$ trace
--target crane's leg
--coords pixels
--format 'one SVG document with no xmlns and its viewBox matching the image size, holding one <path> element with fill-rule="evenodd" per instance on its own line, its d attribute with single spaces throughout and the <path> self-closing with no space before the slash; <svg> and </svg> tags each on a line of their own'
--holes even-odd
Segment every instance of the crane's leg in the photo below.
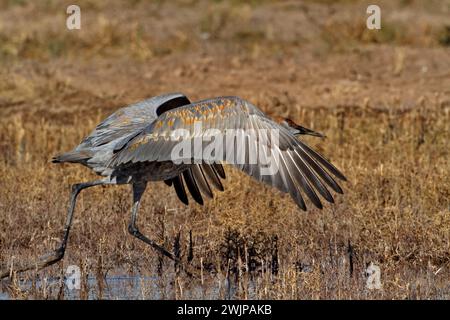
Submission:
<svg viewBox="0 0 450 320">
<path fill-rule="evenodd" d="M 22 272 L 30 270 L 38 270 L 55 263 L 59 261 L 63 258 L 67 244 L 69 234 L 73 218 L 74 211 L 77 197 L 81 190 L 89 188 L 95 186 L 102 185 L 111 184 L 110 179 L 104 178 L 106 179 L 102 179 L 89 182 L 76 184 L 72 185 L 71 197 L 67 215 L 64 229 L 64 233 L 62 241 L 59 247 L 55 251 L 48 254 L 40 257 L 37 262 L 31 263 L 25 265 L 21 265 L 13 266 L 4 270 L 0 270 L 0 279 L 6 277 L 10 275 L 11 271 L 16 272 Z"/>
<path fill-rule="evenodd" d="M 69 234 L 73 219 L 74 211 L 76 203 L 77 198 L 80 192 L 84 189 L 100 185 L 111 184 L 110 179 L 106 178 L 89 182 L 76 184 L 72 185 L 72 189 L 71 194 L 70 203 L 64 229 L 63 239 L 58 249 L 51 253 L 43 257 L 47 264 L 44 267 L 55 263 L 63 258 L 67 244 Z"/>
<path fill-rule="evenodd" d="M 135 237 L 143 241 L 151 246 L 156 250 L 160 252 L 167 257 L 175 261 L 179 262 L 179 259 L 174 256 L 174 255 L 158 244 L 154 241 L 148 238 L 141 233 L 138 228 L 136 224 L 140 201 L 143 194 L 146 188 L 147 183 L 140 183 L 138 184 L 136 183 L 132 185 L 133 191 L 133 202 L 131 218 L 128 229 L 129 233 Z"/>
</svg>

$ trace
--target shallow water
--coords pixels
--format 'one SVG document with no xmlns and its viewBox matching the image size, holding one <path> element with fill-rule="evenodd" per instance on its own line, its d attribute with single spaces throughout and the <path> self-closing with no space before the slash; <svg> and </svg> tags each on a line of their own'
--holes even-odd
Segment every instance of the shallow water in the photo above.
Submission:
<svg viewBox="0 0 450 320">
<path fill-rule="evenodd" d="M 0 287 L 0 300 L 21 299 L 65 299 L 69 300 L 86 299 L 94 300 L 99 299 L 110 299 L 114 300 L 133 299 L 172 299 L 176 298 L 191 299 L 216 299 L 220 298 L 231 299 L 236 297 L 237 287 L 234 282 L 224 279 L 221 282 L 216 280 L 210 280 L 202 285 L 200 281 L 196 282 L 183 277 L 182 284 L 176 281 L 176 289 L 174 286 L 174 278 L 168 277 L 137 275 L 112 275 L 100 278 L 89 275 L 83 284 L 79 283 L 77 285 L 68 276 L 63 279 L 55 278 L 46 278 L 34 280 L 23 280 L 18 282 L 15 292 L 20 291 L 22 295 L 11 294 L 6 288 L 7 286 Z M 255 287 L 254 283 L 249 283 L 249 297 L 255 296 Z"/>
</svg>

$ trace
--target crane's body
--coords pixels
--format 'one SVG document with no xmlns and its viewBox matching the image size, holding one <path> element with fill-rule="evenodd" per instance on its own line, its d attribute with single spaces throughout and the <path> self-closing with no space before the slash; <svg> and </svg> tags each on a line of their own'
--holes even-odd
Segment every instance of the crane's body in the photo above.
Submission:
<svg viewBox="0 0 450 320">
<path fill-rule="evenodd" d="M 101 176 L 108 177 L 112 183 L 130 183 L 138 181 L 157 181 L 169 179 L 177 175 L 187 167 L 183 165 L 174 165 L 171 161 L 159 162 L 151 162 L 127 164 L 116 167 L 108 167 L 108 164 L 111 160 L 117 147 L 125 144 L 131 139 L 141 132 L 158 118 L 159 109 L 176 107 L 190 103 L 183 94 L 173 93 L 147 99 L 120 109 L 108 117 L 97 126 L 92 133 L 82 140 L 82 141 L 74 150 L 57 156 L 53 158 L 53 162 L 57 163 L 66 162 L 79 163 L 84 165 L 91 169 Z"/>
<path fill-rule="evenodd" d="M 39 263 L 35 263 L 17 270 L 21 271 L 44 267 L 60 260 L 64 255 L 77 197 L 80 191 L 97 185 L 132 184 L 133 202 L 129 231 L 133 235 L 173 260 L 179 260 L 174 255 L 141 233 L 137 227 L 137 215 L 141 197 L 147 186 L 147 181 L 164 181 L 168 186 L 173 186 L 179 199 L 187 205 L 189 201 L 188 194 L 199 204 L 203 204 L 203 196 L 213 197 L 211 185 L 218 190 L 225 190 L 220 179 L 225 179 L 225 172 L 221 162 L 227 161 L 231 153 L 236 153 L 236 157 L 244 161 L 231 164 L 257 180 L 272 186 L 285 193 L 289 193 L 299 208 L 306 210 L 304 195 L 318 208 L 323 208 L 319 195 L 329 202 L 335 202 L 327 187 L 338 193 L 344 193 L 334 177 L 345 180 L 344 175 L 325 158 L 296 137 L 303 134 L 318 136 L 323 135 L 296 124 L 288 118 L 278 123 L 272 120 L 248 101 L 235 97 L 222 97 L 191 103 L 187 97 L 179 92 L 150 98 L 120 109 L 101 122 L 90 135 L 71 151 L 54 157 L 52 162 L 61 163 L 65 162 L 79 163 L 91 169 L 102 177 L 97 180 L 73 185 L 63 240 L 59 248 L 49 255 L 42 257 Z M 196 138 L 210 138 L 212 128 L 222 134 L 235 130 L 241 135 L 243 143 L 236 148 L 237 140 L 218 143 L 222 152 L 215 152 L 206 159 L 204 154 L 193 149 L 192 162 L 186 161 L 178 162 L 173 159 L 173 150 L 180 141 L 192 142 Z M 248 129 L 259 133 L 272 130 L 278 133 L 278 141 L 248 135 Z M 263 174 L 263 164 L 275 157 L 276 170 L 272 175 Z M 257 144 L 260 148 L 260 156 L 256 162 L 249 161 L 249 155 Z M 168 138 L 175 130 L 184 130 L 188 135 L 176 139 Z M 200 123 L 203 127 L 198 131 L 194 123 Z M 0 273 L 1 278 L 9 273 Z"/>
</svg>

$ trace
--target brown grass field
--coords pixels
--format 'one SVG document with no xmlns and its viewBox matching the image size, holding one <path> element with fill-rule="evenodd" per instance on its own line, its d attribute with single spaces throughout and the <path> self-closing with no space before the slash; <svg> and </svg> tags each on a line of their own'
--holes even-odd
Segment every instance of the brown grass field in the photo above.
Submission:
<svg viewBox="0 0 450 320">
<path fill-rule="evenodd" d="M 15 275 L 0 281 L 0 297 L 13 299 L 106 298 L 171 299 L 176 298 L 293 299 L 450 299 L 450 1 L 432 0 L 377 1 L 382 13 L 382 30 L 366 29 L 366 9 L 371 1 L 180 1 L 105 1 L 77 0 L 82 16 L 81 30 L 67 30 L 65 25 L 67 1 L 0 0 L 0 264 L 4 266 L 22 260 L 32 260 L 56 247 L 62 234 L 71 184 L 93 179 L 95 175 L 82 166 L 52 164 L 49 160 L 57 153 L 70 150 L 106 116 L 123 105 L 166 92 L 181 91 L 193 100 L 231 94 L 247 99 L 271 115 L 289 116 L 297 122 L 326 134 L 327 139 L 304 138 L 334 162 L 348 176 L 344 196 L 336 196 L 336 204 L 301 212 L 289 197 L 261 184 L 228 166 L 225 190 L 203 206 L 192 204 L 188 207 L 178 201 L 173 189 L 160 182 L 150 184 L 141 207 L 139 224 L 144 232 L 172 249 L 178 242 L 183 260 L 187 259 L 190 233 L 193 241 L 193 266 L 202 266 L 200 273 L 190 276 L 176 271 L 173 264 L 127 233 L 131 202 L 130 186 L 95 187 L 80 195 L 67 251 L 63 261 L 44 270 Z M 69 292 L 61 279 L 69 265 L 82 267 L 82 290 Z M 381 267 L 381 289 L 367 289 L 365 270 L 370 261 Z M 116 276 L 127 276 L 129 280 L 112 289 L 107 280 Z"/>
</svg>

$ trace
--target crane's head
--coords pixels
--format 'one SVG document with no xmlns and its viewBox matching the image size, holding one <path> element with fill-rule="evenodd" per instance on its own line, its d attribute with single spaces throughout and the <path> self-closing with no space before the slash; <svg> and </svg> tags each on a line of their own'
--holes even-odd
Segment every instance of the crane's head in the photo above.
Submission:
<svg viewBox="0 0 450 320">
<path fill-rule="evenodd" d="M 320 133 L 304 127 L 295 123 L 295 122 L 288 118 L 279 118 L 279 123 L 288 129 L 295 135 L 309 135 L 323 138 L 326 137 L 324 134 Z"/>
</svg>

